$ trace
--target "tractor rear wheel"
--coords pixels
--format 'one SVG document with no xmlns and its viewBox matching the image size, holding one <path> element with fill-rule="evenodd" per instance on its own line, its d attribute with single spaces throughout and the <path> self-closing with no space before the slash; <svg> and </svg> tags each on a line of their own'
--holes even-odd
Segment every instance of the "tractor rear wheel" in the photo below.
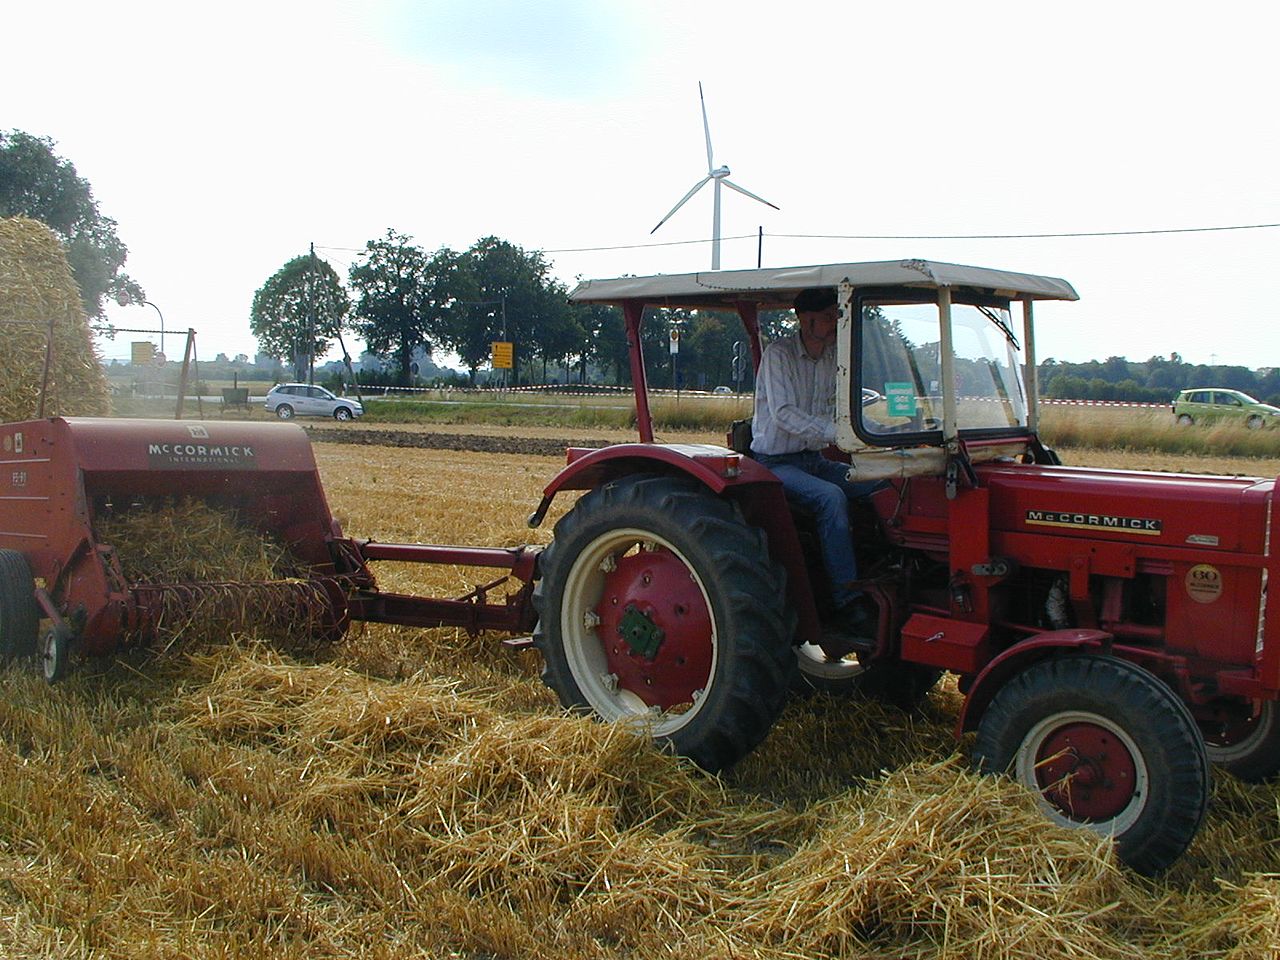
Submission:
<svg viewBox="0 0 1280 960">
<path fill-rule="evenodd" d="M 1267 700 L 1260 704 L 1257 715 L 1216 726 L 1213 730 L 1203 729 L 1207 754 L 1212 763 L 1246 782 L 1261 783 L 1274 779 L 1280 772 L 1280 710 L 1275 701 Z"/>
<path fill-rule="evenodd" d="M 19 551 L 4 549 L 0 551 L 0 663 L 33 656 L 36 652 L 40 614 L 34 595 L 35 585 L 30 566 L 25 556 Z"/>
<path fill-rule="evenodd" d="M 1084 827 L 1115 838 L 1118 856 L 1138 873 L 1155 874 L 1170 865 L 1191 841 L 1205 816 L 1211 775 L 1200 733 L 1184 703 L 1152 674 L 1126 661 L 1104 656 L 1077 656 L 1041 661 L 1018 674 L 998 692 L 981 720 L 974 750 L 980 769 L 986 773 L 1008 772 L 1034 792 L 1049 818 L 1059 824 Z"/>
<path fill-rule="evenodd" d="M 737 508 L 686 478 L 642 475 L 614 481 L 585 494 L 555 526 L 554 539 L 540 557 L 540 577 L 532 597 L 540 619 L 533 637 L 545 660 L 543 679 L 557 693 L 563 705 L 609 722 L 621 721 L 654 738 L 657 743 L 713 772 L 734 764 L 764 739 L 783 707 L 794 662 L 791 644 L 792 624 L 784 605 L 785 573 L 770 560 L 763 532 L 746 524 Z"/>
<path fill-rule="evenodd" d="M 816 691 L 835 696 L 863 696 L 896 706 L 905 711 L 911 711 L 919 707 L 944 671 L 896 660 L 874 662 L 864 665 L 854 654 L 838 660 L 828 657 L 817 644 L 802 644 L 796 647 L 798 671 L 794 689 L 801 695 Z"/>
</svg>

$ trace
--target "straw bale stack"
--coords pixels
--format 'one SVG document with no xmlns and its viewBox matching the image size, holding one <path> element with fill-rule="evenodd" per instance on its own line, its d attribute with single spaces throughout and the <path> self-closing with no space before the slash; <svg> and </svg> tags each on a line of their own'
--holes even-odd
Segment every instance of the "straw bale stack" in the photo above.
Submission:
<svg viewBox="0 0 1280 960">
<path fill-rule="evenodd" d="M 48 227 L 38 221 L 19 217 L 0 220 L 0 333 L 5 347 L 0 353 L 0 421 L 30 420 L 37 415 L 50 321 L 53 320 L 53 352 L 44 414 L 48 415 L 106 416 L 110 411 L 107 382 L 92 341 L 78 288 L 73 278 L 60 242 Z"/>
</svg>

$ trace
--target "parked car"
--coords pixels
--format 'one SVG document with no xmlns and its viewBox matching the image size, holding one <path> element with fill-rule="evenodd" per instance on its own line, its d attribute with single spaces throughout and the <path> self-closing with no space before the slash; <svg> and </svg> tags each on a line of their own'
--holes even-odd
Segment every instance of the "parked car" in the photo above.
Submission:
<svg viewBox="0 0 1280 960">
<path fill-rule="evenodd" d="M 299 383 L 288 383 L 273 386 L 266 396 L 265 407 L 268 412 L 273 412 L 280 420 L 289 420 L 296 416 L 319 416 L 332 417 L 339 421 L 348 421 L 363 415 L 364 409 L 359 401 L 344 397 L 339 397 L 322 387 Z"/>
<path fill-rule="evenodd" d="M 1178 424 L 1187 425 L 1203 420 L 1223 418 L 1242 419 L 1250 429 L 1257 429 L 1269 424 L 1280 424 L 1280 408 L 1260 402 L 1242 391 L 1214 388 L 1194 388 L 1181 391 L 1173 402 L 1172 411 Z"/>
<path fill-rule="evenodd" d="M 729 395 L 733 393 L 732 389 L 728 386 L 724 385 L 714 387 L 713 394 L 718 395 Z"/>
</svg>

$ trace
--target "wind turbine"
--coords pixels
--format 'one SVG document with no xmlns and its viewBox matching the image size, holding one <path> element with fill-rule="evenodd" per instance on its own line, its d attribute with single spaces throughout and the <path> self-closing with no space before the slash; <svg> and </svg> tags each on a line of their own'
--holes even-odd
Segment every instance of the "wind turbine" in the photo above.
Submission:
<svg viewBox="0 0 1280 960">
<path fill-rule="evenodd" d="M 776 210 L 780 208 L 727 179 L 730 173 L 728 166 L 715 167 L 705 104 L 701 82 L 699 82 L 699 90 L 706 143 L 708 174 L 697 183 L 686 194 L 659 222 L 651 231 L 651 235 L 676 213 L 682 206 L 710 181 L 714 181 L 713 223 L 712 244 L 712 270 L 720 269 L 721 215 L 721 184 Z"/>
</svg>

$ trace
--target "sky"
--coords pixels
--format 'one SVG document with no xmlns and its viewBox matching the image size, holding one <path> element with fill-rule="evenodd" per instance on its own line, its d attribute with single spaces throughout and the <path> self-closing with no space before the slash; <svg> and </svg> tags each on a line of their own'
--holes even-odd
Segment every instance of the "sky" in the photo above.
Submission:
<svg viewBox="0 0 1280 960">
<path fill-rule="evenodd" d="M 724 191 L 722 267 L 923 258 L 1065 277 L 1081 301 L 1037 306 L 1037 355 L 1066 361 L 1179 355 L 1192 363 L 1280 366 L 1280 309 L 1266 282 L 1277 275 L 1280 228 L 1052 239 L 904 239 L 899 238 L 1152 231 L 1280 223 L 1280 129 L 1274 49 L 1280 5 L 1224 1 L 1212 4 L 968 2 L 699 3 L 688 0 L 227 0 L 217 3 L 48 1 L 7 6 L 0 69 L 0 127 L 48 137 L 86 180 L 130 251 L 126 267 L 172 330 L 196 329 L 199 358 L 257 351 L 247 322 L 254 292 L 282 265 L 311 246 L 344 277 L 365 243 L 395 229 L 426 249 L 464 249 L 489 234 L 545 254 L 559 280 L 709 270 L 712 193 L 709 184 L 653 235 L 650 229 L 708 171 L 697 83 L 703 84 L 716 165 L 729 165 L 733 181 L 781 209 Z M 151 307 L 111 307 L 107 318 L 119 327 L 156 327 Z M 127 358 L 129 334 L 100 344 L 106 358 Z M 167 354 L 180 356 L 181 340 L 167 336 Z"/>
</svg>

